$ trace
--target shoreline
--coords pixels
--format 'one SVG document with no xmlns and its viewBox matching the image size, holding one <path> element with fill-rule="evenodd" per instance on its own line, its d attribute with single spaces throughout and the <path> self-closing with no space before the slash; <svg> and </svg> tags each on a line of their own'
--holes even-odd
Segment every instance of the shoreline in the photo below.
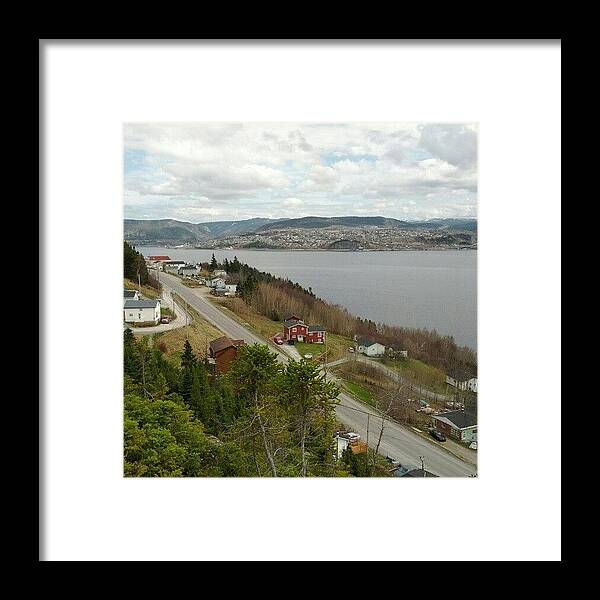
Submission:
<svg viewBox="0 0 600 600">
<path fill-rule="evenodd" d="M 472 248 L 405 248 L 391 249 L 383 248 L 356 250 L 346 249 L 310 248 L 222 248 L 187 246 L 170 246 L 163 243 L 136 243 L 135 241 L 125 240 L 130 244 L 141 248 L 148 247 L 163 248 L 173 250 L 197 250 L 218 252 L 219 251 L 244 251 L 267 252 L 332 252 L 341 253 L 390 252 L 443 252 L 458 251 L 462 252 L 469 251 L 477 251 L 478 247 Z"/>
</svg>

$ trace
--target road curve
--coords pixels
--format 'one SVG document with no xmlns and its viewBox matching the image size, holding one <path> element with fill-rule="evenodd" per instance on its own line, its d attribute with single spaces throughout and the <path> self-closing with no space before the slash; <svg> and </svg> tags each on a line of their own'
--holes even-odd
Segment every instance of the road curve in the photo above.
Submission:
<svg viewBox="0 0 600 600">
<path fill-rule="evenodd" d="M 420 468 L 422 456 L 425 469 L 441 477 L 467 477 L 476 474 L 476 467 L 461 460 L 440 447 L 400 424 L 390 421 L 386 421 L 379 452 L 400 461 L 403 465 Z M 249 344 L 266 344 L 265 340 L 260 338 L 209 302 L 199 288 L 187 288 L 177 277 L 161 272 L 160 279 L 162 284 L 178 294 L 208 321 L 228 336 L 237 339 L 242 339 Z M 337 418 L 348 427 L 360 434 L 363 440 L 367 441 L 367 421 L 369 446 L 376 447 L 381 427 L 381 417 L 379 412 L 356 400 L 342 391 L 339 397 L 341 402 L 336 409 Z M 286 363 L 289 357 L 274 344 L 268 344 L 276 352 L 279 362 Z"/>
</svg>

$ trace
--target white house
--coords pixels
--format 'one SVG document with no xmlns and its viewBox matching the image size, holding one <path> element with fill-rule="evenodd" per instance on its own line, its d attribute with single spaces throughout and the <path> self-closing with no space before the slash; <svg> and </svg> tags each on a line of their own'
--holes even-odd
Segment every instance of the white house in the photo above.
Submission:
<svg viewBox="0 0 600 600">
<path fill-rule="evenodd" d="M 336 435 L 335 440 L 337 444 L 337 457 L 339 460 L 342 456 L 344 451 L 348 446 L 350 442 L 350 440 L 345 437 L 341 435 Z"/>
<path fill-rule="evenodd" d="M 140 298 L 140 293 L 136 290 L 132 290 L 124 289 L 124 300 L 130 299 L 135 300 L 139 300 Z"/>
<path fill-rule="evenodd" d="M 178 267 L 178 274 L 182 276 L 193 276 L 199 274 L 200 270 L 196 265 L 190 264 L 185 264 Z"/>
<path fill-rule="evenodd" d="M 439 432 L 452 437 L 463 442 L 468 442 L 477 441 L 477 421 L 474 415 L 461 410 L 457 410 L 433 415 L 432 420 L 435 427 Z"/>
<path fill-rule="evenodd" d="M 461 369 L 451 369 L 446 376 L 446 383 L 463 391 L 470 390 L 477 393 L 477 377 L 470 373 Z"/>
<path fill-rule="evenodd" d="M 163 263 L 163 269 L 165 272 L 177 274 L 180 266 L 185 265 L 185 261 L 169 261 Z"/>
<path fill-rule="evenodd" d="M 150 323 L 159 324 L 161 314 L 160 307 L 160 300 L 138 299 L 126 299 L 124 303 L 124 320 L 128 323 Z"/>
<path fill-rule="evenodd" d="M 229 295 L 235 295 L 237 290 L 237 284 L 225 284 L 226 294 Z"/>
<path fill-rule="evenodd" d="M 216 277 L 223 277 L 223 278 L 227 276 L 227 272 L 224 270 L 216 270 L 211 274 Z"/>
<path fill-rule="evenodd" d="M 367 338 L 359 338 L 357 344 L 358 342 L 358 352 L 368 356 L 383 356 L 385 353 L 385 346 L 379 343 L 374 341 Z"/>
<path fill-rule="evenodd" d="M 225 280 L 222 278 L 217 278 L 219 277 L 208 280 L 207 281 L 207 286 L 213 288 L 221 287 L 225 287 Z"/>
</svg>

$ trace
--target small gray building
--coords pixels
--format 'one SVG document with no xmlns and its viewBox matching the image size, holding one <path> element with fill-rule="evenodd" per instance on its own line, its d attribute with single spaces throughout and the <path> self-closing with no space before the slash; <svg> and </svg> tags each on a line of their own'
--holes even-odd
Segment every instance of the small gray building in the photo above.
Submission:
<svg viewBox="0 0 600 600">
<path fill-rule="evenodd" d="M 199 274 L 200 270 L 196 265 L 190 264 L 185 264 L 180 266 L 178 270 L 178 274 L 182 276 L 194 276 Z"/>
</svg>

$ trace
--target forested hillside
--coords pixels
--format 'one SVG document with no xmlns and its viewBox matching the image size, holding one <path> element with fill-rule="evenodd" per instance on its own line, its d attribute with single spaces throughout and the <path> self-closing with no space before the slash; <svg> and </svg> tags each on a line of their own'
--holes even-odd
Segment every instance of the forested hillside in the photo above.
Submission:
<svg viewBox="0 0 600 600">
<path fill-rule="evenodd" d="M 334 383 L 326 382 L 317 364 L 307 361 L 290 361 L 285 367 L 277 361 L 276 355 L 263 345 L 243 346 L 227 375 L 219 375 L 196 357 L 190 344 L 186 341 L 179 364 L 168 361 L 159 348 L 150 347 L 146 336 L 138 341 L 130 330 L 124 331 L 124 471 L 126 476 L 154 477 L 237 476 L 335 476 L 364 473 L 354 459 L 348 458 L 348 463 L 334 460 L 335 407 L 339 390 Z"/>
<path fill-rule="evenodd" d="M 158 281 L 149 273 L 143 255 L 134 249 L 135 248 L 128 243 L 124 241 L 124 277 L 138 284 L 138 274 L 141 285 L 147 285 L 158 290 L 159 286 Z"/>
</svg>

